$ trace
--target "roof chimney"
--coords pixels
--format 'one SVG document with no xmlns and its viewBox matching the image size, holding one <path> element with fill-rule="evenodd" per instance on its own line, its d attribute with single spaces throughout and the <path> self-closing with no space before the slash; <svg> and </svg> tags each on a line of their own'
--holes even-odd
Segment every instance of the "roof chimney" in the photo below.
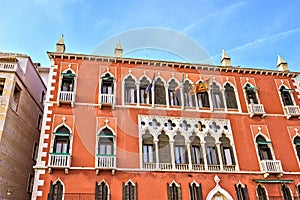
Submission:
<svg viewBox="0 0 300 200">
<path fill-rule="evenodd" d="M 222 52 L 221 65 L 225 67 L 230 67 L 231 65 L 231 61 L 230 63 L 231 58 L 227 56 L 227 55 L 224 49 L 222 49 Z"/>
<path fill-rule="evenodd" d="M 65 51 L 64 37 L 63 34 L 62 34 L 59 40 L 56 44 L 56 52 L 59 53 L 64 53 Z"/>
<path fill-rule="evenodd" d="M 120 43 L 120 39 L 117 43 L 117 44 L 114 51 L 115 57 L 122 58 L 123 49 L 122 48 Z"/>
<path fill-rule="evenodd" d="M 287 62 L 282 59 L 278 53 L 277 69 L 279 71 L 289 71 Z"/>
</svg>

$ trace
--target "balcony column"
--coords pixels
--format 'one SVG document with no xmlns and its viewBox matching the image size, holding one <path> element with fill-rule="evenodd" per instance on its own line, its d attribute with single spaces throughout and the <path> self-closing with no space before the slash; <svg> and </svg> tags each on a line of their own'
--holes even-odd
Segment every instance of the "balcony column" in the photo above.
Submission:
<svg viewBox="0 0 300 200">
<path fill-rule="evenodd" d="M 232 148 L 232 151 L 234 156 L 235 170 L 238 171 L 239 169 L 238 161 L 237 156 L 235 152 L 236 152 L 234 143 L 232 141 L 230 144 Z"/>
<path fill-rule="evenodd" d="M 195 98 L 195 104 L 196 110 L 199 110 L 198 99 L 197 93 L 194 94 Z"/>
<path fill-rule="evenodd" d="M 154 90 L 155 86 L 155 79 L 152 84 L 153 84 L 151 89 L 152 97 L 151 95 L 152 102 L 152 106 L 154 109 L 155 105 L 155 88 Z"/>
<path fill-rule="evenodd" d="M 169 141 L 170 145 L 170 149 L 171 159 L 172 169 L 176 169 L 175 164 L 175 155 L 174 151 L 175 153 L 174 148 L 174 140 L 172 139 Z"/>
<path fill-rule="evenodd" d="M 140 106 L 140 87 L 138 86 L 140 86 L 139 82 L 136 82 L 137 94 L 136 92 L 137 96 L 137 106 Z"/>
<path fill-rule="evenodd" d="M 216 142 L 217 151 L 219 160 L 220 168 L 221 172 L 223 169 L 223 161 L 221 152 L 220 145 L 221 143 L 220 142 Z"/>
<path fill-rule="evenodd" d="M 156 164 L 156 169 L 159 169 L 159 161 L 160 163 L 159 158 L 159 152 L 158 143 L 158 139 L 154 139 L 154 141 L 153 141 L 155 145 L 155 152 L 156 160 L 155 158 Z"/>
<path fill-rule="evenodd" d="M 113 96 L 112 109 L 114 109 L 116 102 L 116 80 L 114 77 L 113 82 Z"/>
<path fill-rule="evenodd" d="M 200 144 L 202 149 L 204 164 L 205 171 L 209 170 L 208 169 L 207 156 L 205 145 L 207 143 L 205 141 L 201 141 Z"/>
<path fill-rule="evenodd" d="M 188 160 L 189 170 L 192 170 L 192 163 L 191 154 L 191 150 L 190 146 L 191 142 L 189 141 L 185 141 L 185 143 L 188 155 Z"/>
<path fill-rule="evenodd" d="M 225 112 L 227 112 L 228 111 L 227 106 L 225 95 L 225 90 L 226 89 L 222 88 L 220 89 L 222 94 L 222 98 L 224 105 Z"/>
<path fill-rule="evenodd" d="M 165 90 L 166 96 L 165 94 L 166 101 L 166 105 L 167 109 L 170 108 L 169 94 L 169 84 L 165 84 Z"/>
<path fill-rule="evenodd" d="M 98 102 L 100 105 L 101 108 L 102 104 L 102 78 L 100 78 L 99 83 L 99 89 Z"/>
<path fill-rule="evenodd" d="M 179 93 L 180 91 L 181 103 L 181 110 L 184 110 L 185 106 L 183 105 L 185 105 L 184 101 L 183 88 L 183 84 L 182 82 L 180 86 L 180 90 Z"/>
</svg>

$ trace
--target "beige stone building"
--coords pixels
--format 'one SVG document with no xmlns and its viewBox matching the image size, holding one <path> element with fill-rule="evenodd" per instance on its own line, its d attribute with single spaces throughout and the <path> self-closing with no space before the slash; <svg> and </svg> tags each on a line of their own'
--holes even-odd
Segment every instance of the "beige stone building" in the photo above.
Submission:
<svg viewBox="0 0 300 200">
<path fill-rule="evenodd" d="M 29 56 L 22 54 L 0 53 L 0 199 L 30 199 L 31 195 L 34 176 L 33 166 L 36 162 L 41 125 L 43 113 L 43 100 L 46 93 L 46 86 L 38 72 L 37 66 L 32 61 Z"/>
</svg>

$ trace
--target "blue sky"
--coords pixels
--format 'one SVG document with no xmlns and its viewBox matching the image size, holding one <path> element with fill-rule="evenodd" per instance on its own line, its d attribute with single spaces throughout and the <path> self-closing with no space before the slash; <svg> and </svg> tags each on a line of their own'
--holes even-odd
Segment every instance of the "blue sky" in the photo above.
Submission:
<svg viewBox="0 0 300 200">
<path fill-rule="evenodd" d="M 182 1 L 170 0 L 160 1 L 156 0 L 148 1 L 136 1 L 132 0 L 124 1 L 119 0 L 109 1 L 87 0 L 18 0 L 14 1 L 5 0 L 1 2 L 0 23 L 0 52 L 15 52 L 28 54 L 34 62 L 40 62 L 44 66 L 51 65 L 45 51 L 55 51 L 55 44 L 63 32 L 66 45 L 66 52 L 90 54 L 102 43 L 112 38 L 116 39 L 121 34 L 136 29 L 141 29 L 149 27 L 170 30 L 182 34 L 196 43 L 204 49 L 215 64 L 219 64 L 223 47 L 231 59 L 232 65 L 239 65 L 243 67 L 270 69 L 276 69 L 277 59 L 277 53 L 287 62 L 291 71 L 300 71 L 300 0 L 294 0 L 289 1 L 265 0 L 254 1 L 214 0 L 188 0 Z M 128 56 L 144 57 L 148 59 L 169 59 L 170 55 L 155 51 L 152 55 L 148 50 L 132 51 Z M 120 40 L 125 52 L 129 42 Z M 114 45 L 109 52 L 113 55 Z M 151 41 L 151 37 L 144 40 Z M 130 42 L 134 41 L 133 37 Z"/>
</svg>

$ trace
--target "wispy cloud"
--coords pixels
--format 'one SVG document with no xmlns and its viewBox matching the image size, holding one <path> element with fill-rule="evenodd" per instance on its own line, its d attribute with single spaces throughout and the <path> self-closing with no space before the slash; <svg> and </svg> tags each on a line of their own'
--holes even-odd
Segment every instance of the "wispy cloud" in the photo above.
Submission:
<svg viewBox="0 0 300 200">
<path fill-rule="evenodd" d="M 224 19 L 226 15 L 231 15 L 239 8 L 245 4 L 245 2 L 239 2 L 227 6 L 221 9 L 214 12 L 213 13 L 203 17 L 198 20 L 195 21 L 190 24 L 182 29 L 181 32 L 186 33 L 187 33 L 193 29 L 198 26 L 202 23 L 209 21 L 213 18 L 222 18 Z"/>
<path fill-rule="evenodd" d="M 225 51 L 228 53 L 237 53 L 235 52 L 246 50 L 244 49 L 254 48 L 265 43 L 272 42 L 273 42 L 284 39 L 296 34 L 300 33 L 300 27 L 298 28 L 297 28 L 282 32 L 271 35 L 265 37 L 259 38 L 255 40 L 236 47 L 232 49 L 228 50 Z M 221 55 L 221 53 L 211 57 L 212 59 L 216 59 L 220 57 Z"/>
</svg>

